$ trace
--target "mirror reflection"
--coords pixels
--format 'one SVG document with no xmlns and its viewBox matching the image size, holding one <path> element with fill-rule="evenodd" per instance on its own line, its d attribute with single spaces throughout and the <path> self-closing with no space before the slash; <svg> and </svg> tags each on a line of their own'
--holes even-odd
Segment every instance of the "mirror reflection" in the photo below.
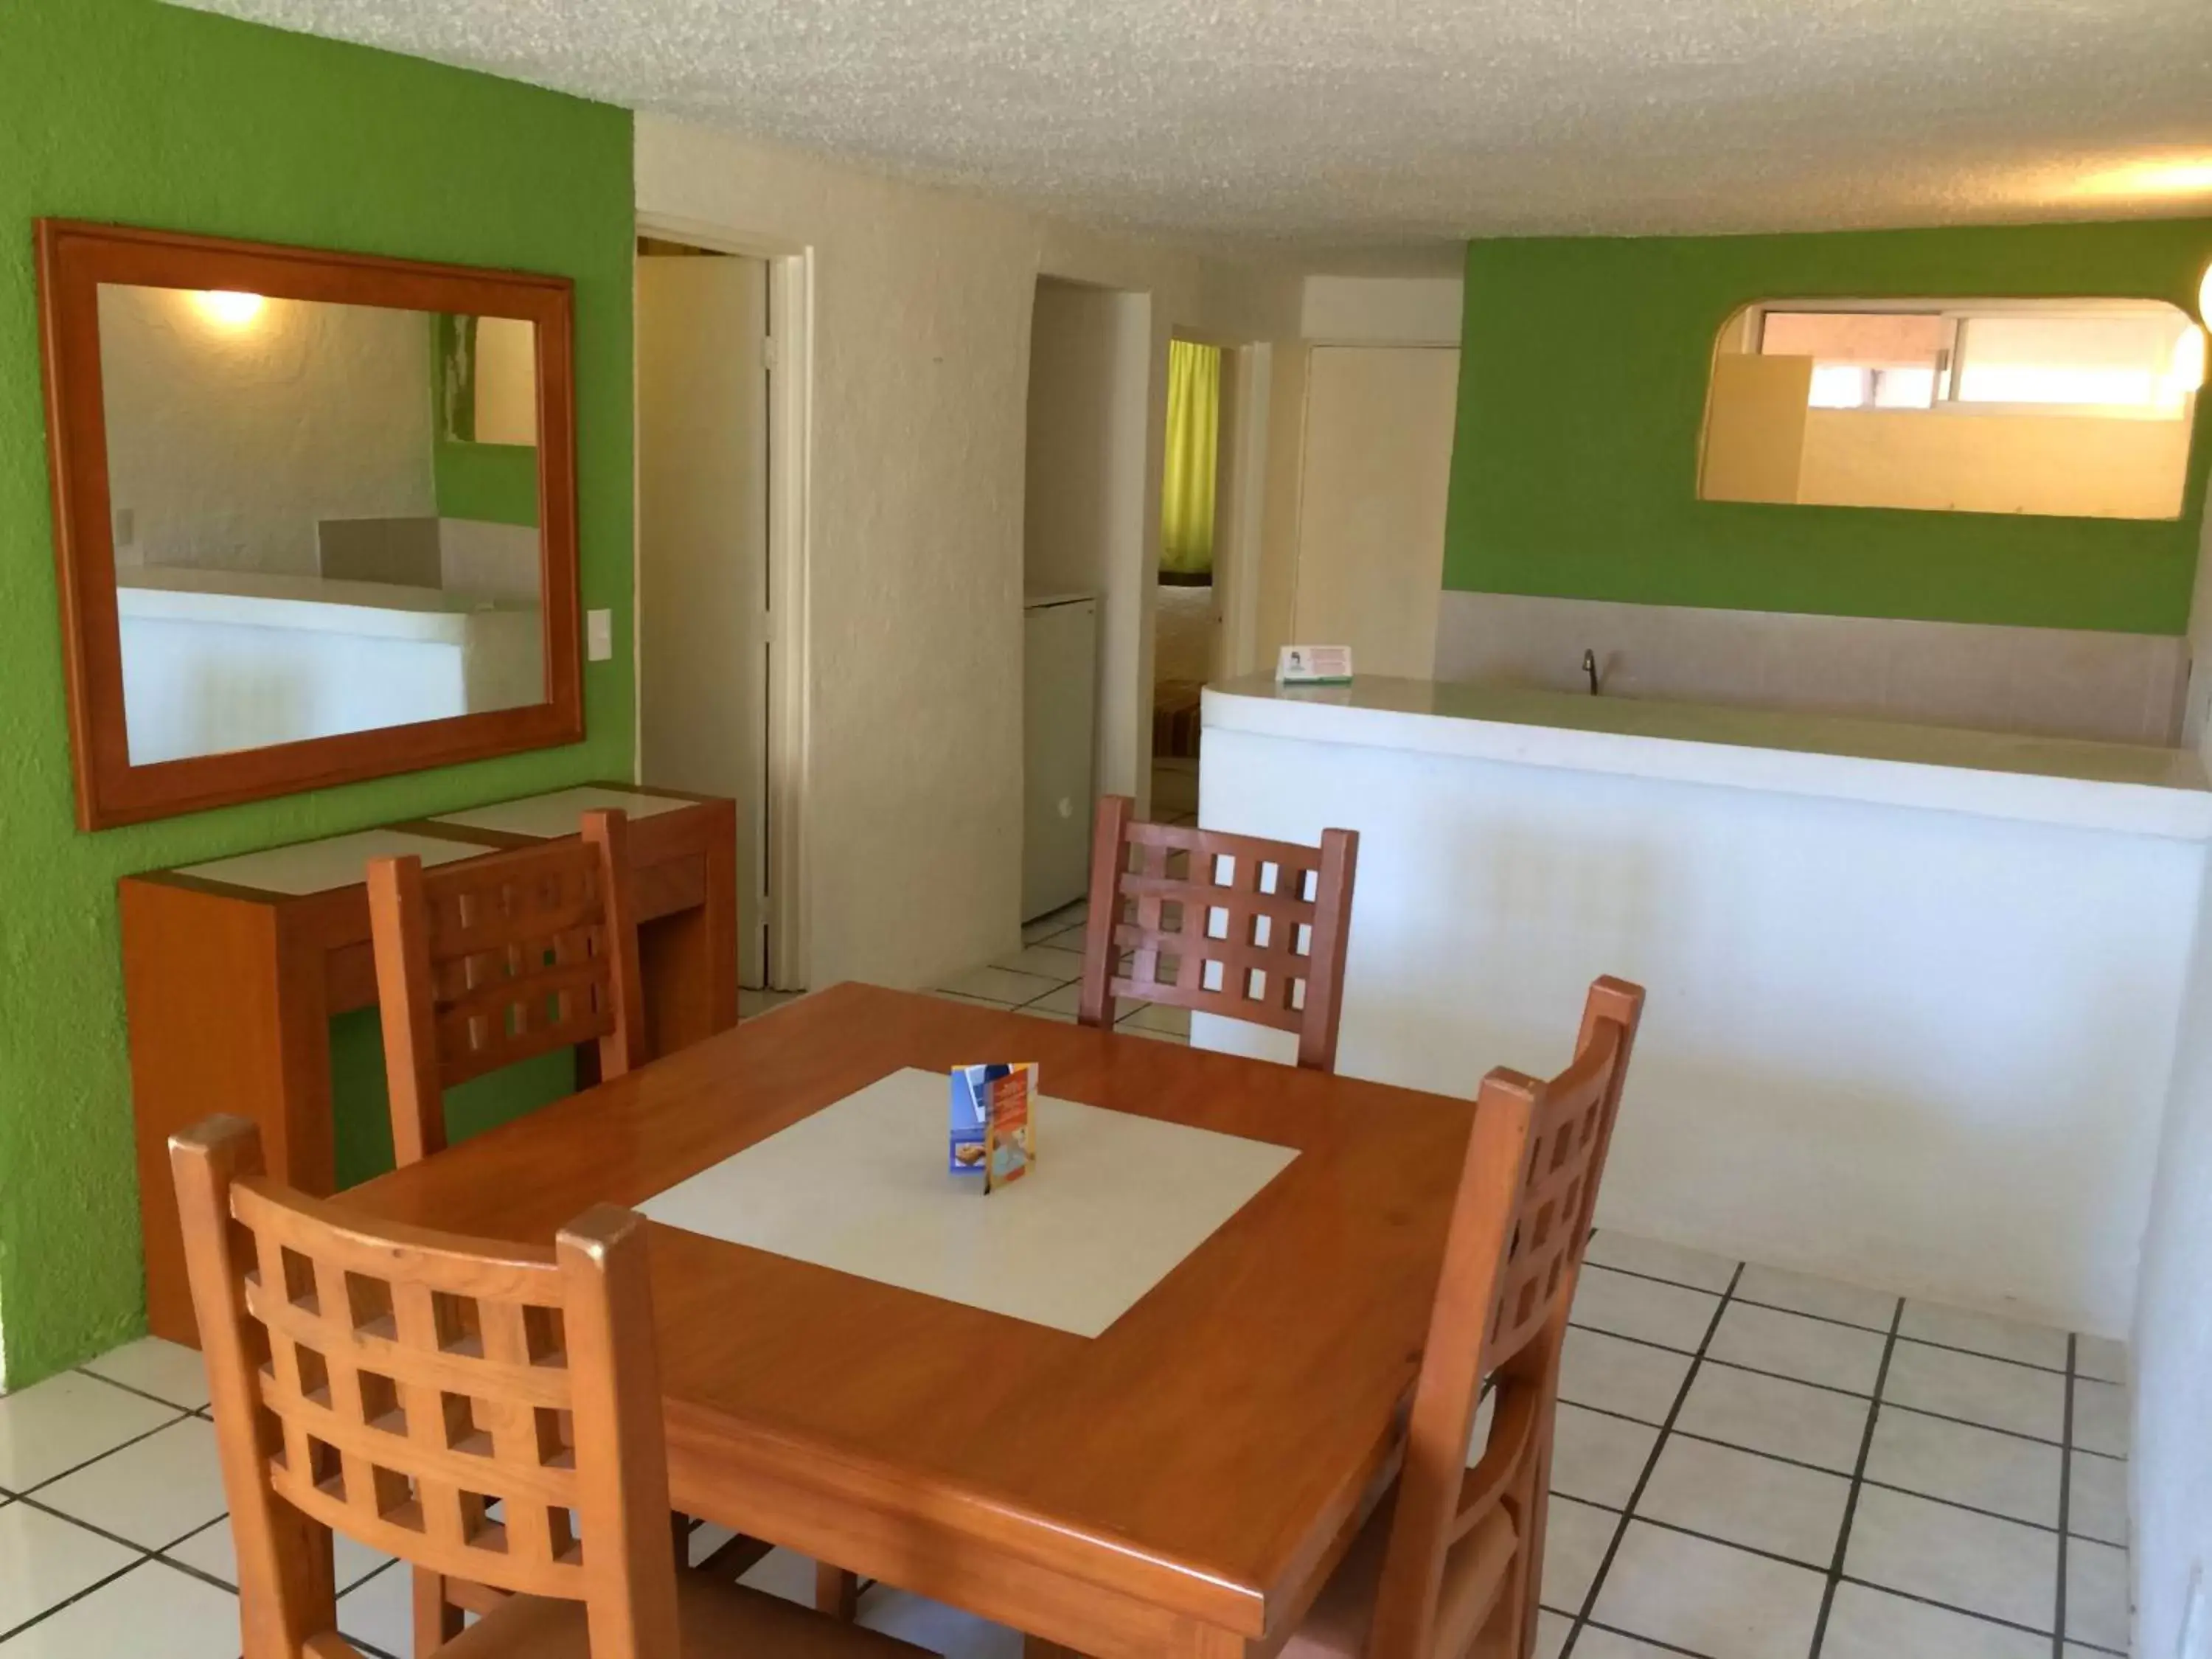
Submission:
<svg viewBox="0 0 2212 1659">
<path fill-rule="evenodd" d="M 532 322 L 233 294 L 101 283 L 98 313 L 123 682 L 131 764 L 140 765 L 546 702 L 538 498 L 537 343 Z"/>
<path fill-rule="evenodd" d="M 2130 519 L 2174 519 L 2182 509 L 2195 398 L 2206 374 L 2204 331 L 2172 305 L 2143 300 L 1994 299 L 1960 301 L 1856 301 L 1752 305 L 1729 319 L 1716 344 L 1699 489 L 1703 499 Z"/>
</svg>

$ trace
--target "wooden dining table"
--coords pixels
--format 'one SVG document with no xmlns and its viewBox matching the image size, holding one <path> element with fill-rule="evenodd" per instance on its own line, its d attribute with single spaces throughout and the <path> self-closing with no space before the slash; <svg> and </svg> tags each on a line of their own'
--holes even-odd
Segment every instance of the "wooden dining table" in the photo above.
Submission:
<svg viewBox="0 0 2212 1659">
<path fill-rule="evenodd" d="M 1073 1651 L 1106 1659 L 1266 1655 L 1284 1640 L 1391 1479 L 1474 1109 L 1473 1103 L 857 983 L 823 990 L 341 1195 L 339 1202 L 374 1216 L 480 1236 L 542 1242 L 594 1202 L 637 1205 L 906 1066 L 937 1072 L 982 1060 L 1036 1060 L 1042 1095 L 1286 1146 L 1297 1155 L 1098 1335 L 1087 1336 L 674 1227 L 651 1228 L 653 1294 L 673 1500 L 678 1509 L 1025 1632 L 1032 1654 Z M 1042 1133 L 1024 1202 L 1050 1202 L 1054 1146 Z M 840 1203 L 840 1169 L 810 1173 L 825 1206 Z"/>
</svg>

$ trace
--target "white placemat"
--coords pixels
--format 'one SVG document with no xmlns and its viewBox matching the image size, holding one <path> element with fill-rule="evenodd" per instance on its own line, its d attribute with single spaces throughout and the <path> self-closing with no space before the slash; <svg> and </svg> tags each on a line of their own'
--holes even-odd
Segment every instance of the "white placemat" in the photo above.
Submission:
<svg viewBox="0 0 2212 1659">
<path fill-rule="evenodd" d="M 1103 1332 L 1295 1158 L 1297 1150 L 1043 1096 L 1036 1103 L 1037 1164 L 1027 1177 L 994 1192 L 947 1172 L 947 1076 L 911 1068 L 898 1071 L 636 1206 L 652 1220 L 1091 1338 Z"/>
<path fill-rule="evenodd" d="M 442 823 L 549 839 L 577 832 L 583 812 L 596 810 L 621 810 L 632 818 L 648 817 L 693 805 L 686 799 L 592 786 L 580 786 L 440 816 L 432 821 Z"/>
<path fill-rule="evenodd" d="M 179 873 L 267 891 L 301 896 L 364 881 L 367 862 L 373 858 L 416 854 L 427 868 L 488 853 L 493 848 L 386 829 L 374 829 L 180 867 Z"/>
</svg>

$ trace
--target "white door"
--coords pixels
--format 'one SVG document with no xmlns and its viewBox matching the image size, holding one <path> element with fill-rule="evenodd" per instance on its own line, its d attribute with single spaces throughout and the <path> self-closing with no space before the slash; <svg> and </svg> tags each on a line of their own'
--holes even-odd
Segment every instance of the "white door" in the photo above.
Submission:
<svg viewBox="0 0 2212 1659">
<path fill-rule="evenodd" d="M 640 780 L 648 784 L 729 796 L 737 800 L 740 981 L 762 987 L 767 965 L 766 726 L 768 714 L 768 268 L 764 261 L 733 256 L 647 255 L 637 259 L 638 672 Z"/>
<path fill-rule="evenodd" d="M 1298 643 L 1351 645 L 1355 672 L 1428 678 L 1433 674 L 1447 498 L 1456 407 L 1459 352 L 1454 348 L 1316 347 L 1310 353 L 1292 632 Z"/>
</svg>

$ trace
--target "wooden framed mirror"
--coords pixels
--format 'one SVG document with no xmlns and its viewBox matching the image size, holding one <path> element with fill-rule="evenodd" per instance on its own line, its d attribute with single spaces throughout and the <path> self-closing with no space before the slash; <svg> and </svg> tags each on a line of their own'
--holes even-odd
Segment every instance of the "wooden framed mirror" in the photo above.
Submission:
<svg viewBox="0 0 2212 1659">
<path fill-rule="evenodd" d="M 36 226 L 43 357 L 78 823 L 89 830 L 581 739 L 584 733 L 579 650 L 571 283 L 568 280 L 47 219 Z"/>
</svg>

